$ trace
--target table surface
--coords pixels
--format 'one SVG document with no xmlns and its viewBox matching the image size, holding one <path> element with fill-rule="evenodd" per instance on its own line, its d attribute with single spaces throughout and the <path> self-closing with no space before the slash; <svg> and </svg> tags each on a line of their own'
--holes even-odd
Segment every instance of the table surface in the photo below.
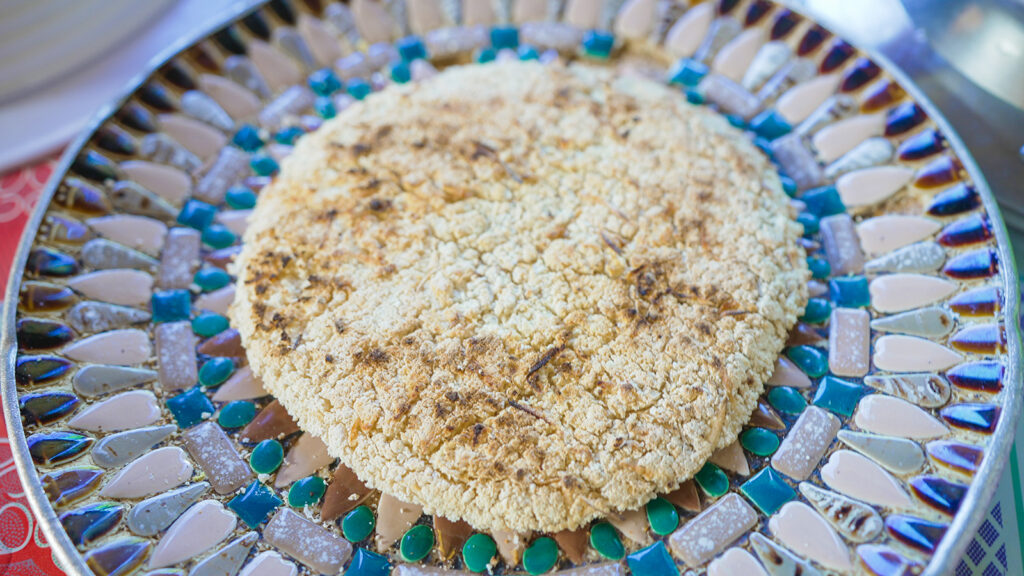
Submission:
<svg viewBox="0 0 1024 576">
<path fill-rule="evenodd" d="M 1017 437 L 1011 456 L 985 520 L 969 546 L 965 558 L 955 567 L 946 567 L 950 573 L 959 576 L 995 576 L 1024 574 L 1021 537 L 1024 532 L 1024 501 L 1021 494 L 1021 464 L 1024 460 L 1024 420 L 1018 422 Z M 3 416 L 0 412 L 0 576 L 46 576 L 60 573 L 41 530 L 29 507 L 12 459 Z M 0 295 L 3 291 L 20 235 L 41 191 L 56 166 L 56 156 L 49 156 L 31 165 L 0 175 Z M 982 161 L 982 167 L 998 197 L 1004 179 L 1022 168 L 1014 148 L 1011 154 L 1003 154 L 1001 164 L 995 164 L 996 179 Z M 963 111 L 944 107 L 942 85 L 933 84 L 924 88 L 955 125 L 976 119 L 957 120 L 964 117 Z M 845 5 L 817 0 L 794 0 L 813 12 L 818 8 Z M 1019 263 L 1024 255 L 1024 244 L 1019 236 L 1014 238 Z M 184 0 L 176 12 L 182 12 L 181 5 L 198 5 L 204 0 Z M 841 19 L 833 17 L 831 22 L 826 14 L 821 14 L 825 23 L 839 23 Z M 875 6 L 896 0 L 869 0 Z M 209 3 L 222 5 L 231 1 L 220 0 Z M 891 58 L 899 65 L 907 67 L 899 58 Z M 124 78 L 129 78 L 135 73 L 131 71 Z"/>
</svg>

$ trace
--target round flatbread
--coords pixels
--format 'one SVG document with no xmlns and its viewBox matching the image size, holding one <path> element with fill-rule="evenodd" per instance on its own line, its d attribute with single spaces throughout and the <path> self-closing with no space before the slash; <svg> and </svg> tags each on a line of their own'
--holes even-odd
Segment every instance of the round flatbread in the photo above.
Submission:
<svg viewBox="0 0 1024 576">
<path fill-rule="evenodd" d="M 645 78 L 619 76 L 603 68 L 513 62 L 452 68 L 422 83 L 388 88 L 352 106 L 300 141 L 275 181 L 261 192 L 236 267 L 237 295 L 231 311 L 253 369 L 304 430 L 316 435 L 369 485 L 450 519 L 464 519 L 477 529 L 557 532 L 618 510 L 634 508 L 695 474 L 716 449 L 732 443 L 751 412 L 806 298 L 807 267 L 777 173 L 748 139 L 713 112 L 689 105 L 678 92 Z"/>
</svg>

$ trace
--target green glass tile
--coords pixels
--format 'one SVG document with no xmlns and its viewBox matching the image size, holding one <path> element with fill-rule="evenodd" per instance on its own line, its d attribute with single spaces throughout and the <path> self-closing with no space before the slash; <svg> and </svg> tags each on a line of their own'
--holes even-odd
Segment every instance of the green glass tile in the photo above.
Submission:
<svg viewBox="0 0 1024 576">
<path fill-rule="evenodd" d="M 251 454 L 249 460 L 250 466 L 257 474 L 271 474 L 279 468 L 283 460 L 283 448 L 280 442 L 274 438 L 262 441 L 256 445 Z"/>
<path fill-rule="evenodd" d="M 295 482 L 288 491 L 288 502 L 291 507 L 300 508 L 307 506 L 312 506 L 319 502 L 326 490 L 326 484 L 324 480 L 317 476 L 309 476 Z"/>
<path fill-rule="evenodd" d="M 870 294 L 867 279 L 863 276 L 852 276 L 850 277 L 841 277 L 831 279 L 829 283 L 830 295 L 836 307 L 855 308 L 862 307 L 866 307 L 870 305 Z"/>
<path fill-rule="evenodd" d="M 552 539 L 548 537 L 539 537 L 531 545 L 524 550 L 523 554 L 522 563 L 527 572 L 534 576 L 548 572 L 555 566 L 558 556 L 558 548 L 556 542 Z"/>
<path fill-rule="evenodd" d="M 607 522 L 598 522 L 591 527 L 589 540 L 592 547 L 600 554 L 604 557 L 613 560 L 618 560 L 624 557 L 625 553 L 625 549 L 618 533 L 614 526 Z"/>
<path fill-rule="evenodd" d="M 777 435 L 773 432 L 764 428 L 752 428 L 744 430 L 740 437 L 740 442 L 744 449 L 758 456 L 766 457 L 772 455 L 777 450 L 780 445 L 780 440 Z"/>
<path fill-rule="evenodd" d="M 400 554 L 403 560 L 407 562 L 418 562 L 427 556 L 430 552 L 434 545 L 435 539 L 433 529 L 429 526 L 420 524 L 412 527 L 402 537 L 400 543 Z"/>
<path fill-rule="evenodd" d="M 218 418 L 218 422 L 221 427 L 229 429 L 241 428 L 250 422 L 255 417 L 256 411 L 256 407 L 254 402 L 241 400 L 230 402 L 221 408 Z"/>
<path fill-rule="evenodd" d="M 491 561 L 497 552 L 496 544 L 492 538 L 485 534 L 476 533 L 472 535 L 463 546 L 462 551 L 464 563 L 469 571 L 478 573 L 483 572 L 487 569 Z"/>
<path fill-rule="evenodd" d="M 371 534 L 375 527 L 375 518 L 373 512 L 365 504 L 357 507 L 344 516 L 342 520 L 342 532 L 344 537 L 352 543 L 364 541 Z"/>
<path fill-rule="evenodd" d="M 780 412 L 788 414 L 800 414 L 807 405 L 805 398 L 795 388 L 782 386 L 784 387 L 775 387 L 770 389 L 767 396 L 770 404 Z"/>
<path fill-rule="evenodd" d="M 803 322 L 811 324 L 819 324 L 828 320 L 832 309 L 831 303 L 827 299 L 819 298 L 809 298 L 804 313 L 799 319 Z"/>
<path fill-rule="evenodd" d="M 828 372 L 828 361 L 827 352 L 819 348 L 807 345 L 789 347 L 786 351 L 786 356 L 805 372 L 810 378 L 819 378 Z"/>
<path fill-rule="evenodd" d="M 661 535 L 667 535 L 677 528 L 679 521 L 679 517 L 678 512 L 672 503 L 661 497 L 657 497 L 650 501 L 646 506 L 646 512 L 651 529 L 655 533 Z"/>
<path fill-rule="evenodd" d="M 198 374 L 199 384 L 206 388 L 212 388 L 220 385 L 228 379 L 234 371 L 235 367 L 233 359 L 225 357 L 213 357 L 206 361 L 200 368 Z"/>
<path fill-rule="evenodd" d="M 666 548 L 664 542 L 659 541 L 647 547 L 630 554 L 626 559 L 632 576 L 679 576 L 679 570 Z"/>
<path fill-rule="evenodd" d="M 822 378 L 813 401 L 814 405 L 848 417 L 852 415 L 859 401 L 865 394 L 870 393 L 870 389 L 858 384 L 842 380 L 830 375 Z"/>
<path fill-rule="evenodd" d="M 831 273 L 831 268 L 829 262 L 823 258 L 807 257 L 807 265 L 814 279 L 825 279 L 829 277 Z"/>
<path fill-rule="evenodd" d="M 201 337 L 209 337 L 221 333 L 229 327 L 229 322 L 227 318 L 219 314 L 206 312 L 200 314 L 193 319 L 191 324 L 194 333 Z"/>
<path fill-rule="evenodd" d="M 740 491 L 759 509 L 766 515 L 770 516 L 779 510 L 782 506 L 796 497 L 796 491 L 786 483 L 779 474 L 770 467 L 766 467 L 740 486 Z"/>
<path fill-rule="evenodd" d="M 719 467 L 712 463 L 708 462 L 703 467 L 695 476 L 695 481 L 709 496 L 718 497 L 726 493 L 729 488 L 729 480 L 727 476 Z"/>
</svg>

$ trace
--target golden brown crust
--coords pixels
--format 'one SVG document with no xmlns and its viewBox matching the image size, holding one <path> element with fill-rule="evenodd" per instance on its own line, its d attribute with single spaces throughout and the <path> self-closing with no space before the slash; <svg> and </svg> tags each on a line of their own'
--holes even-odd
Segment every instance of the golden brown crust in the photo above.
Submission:
<svg viewBox="0 0 1024 576">
<path fill-rule="evenodd" d="M 598 68 L 504 63 L 451 69 L 419 85 L 390 88 L 347 110 L 299 143 L 275 182 L 261 193 L 237 267 L 238 293 L 230 314 L 247 348 L 250 364 L 305 430 L 317 435 L 368 484 L 451 519 L 464 519 L 478 529 L 552 532 L 572 528 L 614 510 L 634 508 L 692 476 L 714 450 L 735 441 L 806 298 L 807 269 L 776 173 L 748 141 L 714 113 L 689 106 L 676 92 L 648 80 L 618 77 Z"/>
</svg>

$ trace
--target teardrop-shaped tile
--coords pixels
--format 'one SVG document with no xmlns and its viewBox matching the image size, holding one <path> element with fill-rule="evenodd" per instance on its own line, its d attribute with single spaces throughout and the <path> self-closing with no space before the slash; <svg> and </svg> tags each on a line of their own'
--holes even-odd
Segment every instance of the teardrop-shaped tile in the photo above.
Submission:
<svg viewBox="0 0 1024 576">
<path fill-rule="evenodd" d="M 905 133 L 918 126 L 926 120 L 927 116 L 917 103 L 912 101 L 907 101 L 891 109 L 887 114 L 885 136 L 894 136 Z"/>
<path fill-rule="evenodd" d="M 129 268 L 143 270 L 154 270 L 158 263 L 154 258 L 140 252 L 105 239 L 96 239 L 87 243 L 83 248 L 80 254 L 84 265 L 99 270 L 118 268 Z"/>
<path fill-rule="evenodd" d="M 900 482 L 868 458 L 852 451 L 843 449 L 832 453 L 828 461 L 821 469 L 822 479 L 829 488 L 858 500 L 877 505 L 908 509 L 912 507 L 912 501 Z"/>
<path fill-rule="evenodd" d="M 70 287 L 87 298 L 109 303 L 127 306 L 142 306 L 148 303 L 152 295 L 153 279 L 149 274 L 138 270 L 124 269 L 112 269 L 93 272 L 74 277 L 67 283 Z"/>
<path fill-rule="evenodd" d="M 68 426 L 89 431 L 103 431 L 108 432 L 136 428 L 152 424 L 160 418 L 161 411 L 155 395 L 147 390 L 136 390 L 123 393 L 92 405 L 81 411 L 68 421 Z"/>
<path fill-rule="evenodd" d="M 256 416 L 238 435 L 240 441 L 249 444 L 254 444 L 269 439 L 274 439 L 289 435 L 299 430 L 298 426 L 279 401 L 275 400 L 260 411 Z"/>
<path fill-rule="evenodd" d="M 627 540 L 644 545 L 650 542 L 650 537 L 648 533 L 649 524 L 645 513 L 643 509 L 609 513 L 606 520 L 613 525 Z"/>
<path fill-rule="evenodd" d="M 844 92 L 855 92 L 866 85 L 877 77 L 881 71 L 879 66 L 869 59 L 861 57 L 850 66 L 843 72 L 843 78 L 839 89 Z"/>
<path fill-rule="evenodd" d="M 949 431 L 940 421 L 920 408 L 902 399 L 884 395 L 871 395 L 861 399 L 853 420 L 861 429 L 878 434 L 917 439 L 928 439 L 946 435 Z"/>
<path fill-rule="evenodd" d="M 939 374 L 917 374 L 877 375 L 864 377 L 864 383 L 888 395 L 897 397 L 927 408 L 934 408 L 945 405 L 949 400 L 949 382 Z"/>
<path fill-rule="evenodd" d="M 66 416 L 77 408 L 80 403 L 79 399 L 72 393 L 55 391 L 36 394 L 24 394 L 19 399 L 19 406 L 23 422 L 27 425 L 34 425 L 51 423 Z"/>
<path fill-rule="evenodd" d="M 80 368 L 73 378 L 73 385 L 76 392 L 82 396 L 93 397 L 118 391 L 155 380 L 156 372 L 148 369 L 101 365 L 90 365 Z"/>
<path fill-rule="evenodd" d="M 847 571 L 852 568 L 849 556 L 849 551 L 844 542 L 823 517 L 808 505 L 797 501 L 792 501 L 787 503 L 774 515 L 769 519 L 768 526 L 773 536 L 789 548 L 799 554 L 834 570 Z"/>
<path fill-rule="evenodd" d="M 912 576 L 921 573 L 924 568 L 920 563 L 903 556 L 888 546 L 878 545 L 862 545 L 857 548 L 857 552 L 863 566 L 867 569 L 869 574 L 876 576 Z"/>
<path fill-rule="evenodd" d="M 262 98 L 270 98 L 272 93 L 270 88 L 260 72 L 248 57 L 240 55 L 233 55 L 224 60 L 224 66 L 227 78 L 237 83 Z"/>
<path fill-rule="evenodd" d="M 156 131 L 156 125 L 152 113 L 144 107 L 137 103 L 129 101 L 113 115 L 118 122 L 131 129 L 146 133 Z"/>
<path fill-rule="evenodd" d="M 1005 367 L 1000 362 L 975 362 L 962 364 L 948 371 L 946 375 L 950 382 L 960 388 L 995 393 L 1002 389 L 1003 385 L 1002 381 L 1005 373 Z"/>
<path fill-rule="evenodd" d="M 746 576 L 770 576 L 752 554 L 742 548 L 735 547 L 728 550 L 713 560 L 708 566 L 707 576 L 730 576 L 742 574 Z"/>
<path fill-rule="evenodd" d="M 943 308 L 937 307 L 928 307 L 901 313 L 890 316 L 881 317 L 871 321 L 871 328 L 880 332 L 898 333 L 931 338 L 939 338 L 947 335 L 953 330 L 956 321 L 950 312 Z"/>
<path fill-rule="evenodd" d="M 260 380 L 253 374 L 248 366 L 243 366 L 234 372 L 225 383 L 220 386 L 212 398 L 213 402 L 226 402 L 238 400 L 246 400 L 258 398 L 268 395 L 268 392 L 264 389 Z"/>
<path fill-rule="evenodd" d="M 287 561 L 279 554 L 273 551 L 268 550 L 258 554 L 247 564 L 242 569 L 238 576 L 297 576 L 298 570 L 294 563 Z"/>
<path fill-rule="evenodd" d="M 175 167 L 188 172 L 198 171 L 201 167 L 201 161 L 198 156 L 167 134 L 161 132 L 147 135 L 141 140 L 140 154 L 143 158 Z M 188 119 L 189 122 L 201 125 L 197 121 Z M 175 118 L 186 118 L 178 115 L 169 115 Z M 204 129 L 215 130 L 204 125 Z"/>
<path fill-rule="evenodd" d="M 84 243 L 94 236 L 93 232 L 83 223 L 77 219 L 48 213 L 38 227 L 37 239 L 45 241 L 76 245 Z"/>
<path fill-rule="evenodd" d="M 787 43 L 780 41 L 770 41 L 761 46 L 743 75 L 741 85 L 749 91 L 754 91 L 764 86 L 767 81 L 780 71 L 792 56 L 792 49 Z M 777 109 L 782 119 L 792 126 L 797 122 L 792 120 Z"/>
<path fill-rule="evenodd" d="M 965 327 L 950 338 L 949 343 L 954 349 L 977 354 L 993 355 L 1005 352 L 1007 343 L 1005 331 L 1001 324 L 982 324 Z"/>
<path fill-rule="evenodd" d="M 94 438 L 70 432 L 56 431 L 57 432 L 39 433 L 30 435 L 27 440 L 30 455 L 35 463 L 41 466 L 68 462 L 83 455 L 94 443 Z"/>
<path fill-rule="evenodd" d="M 187 114 L 218 129 L 229 132 L 234 129 L 234 121 L 220 106 L 217 102 L 208 95 L 198 90 L 191 90 L 184 93 L 181 97 L 181 108 Z"/>
<path fill-rule="evenodd" d="M 961 182 L 935 195 L 926 213 L 936 216 L 950 216 L 970 211 L 981 205 L 981 198 L 973 187 Z"/>
<path fill-rule="evenodd" d="M 134 214 L 153 217 L 165 221 L 172 221 L 177 214 L 177 210 L 164 199 L 133 181 L 119 181 L 108 192 L 109 199 L 116 210 Z"/>
<path fill-rule="evenodd" d="M 56 321 L 39 318 L 21 318 L 17 321 L 15 331 L 19 350 L 38 350 L 56 348 L 74 339 L 75 335 L 74 331 L 68 326 Z"/>
<path fill-rule="evenodd" d="M 191 178 L 184 172 L 176 168 L 162 164 L 139 160 L 131 160 L 122 163 L 121 167 L 129 178 L 145 188 L 155 193 L 168 202 L 174 205 L 180 205 L 187 197 L 191 190 Z"/>
<path fill-rule="evenodd" d="M 41 275 L 63 277 L 74 275 L 78 270 L 78 264 L 73 257 L 49 248 L 41 247 L 30 252 L 25 265 L 26 272 L 35 275 Z"/>
<path fill-rule="evenodd" d="M 76 178 L 68 177 L 58 185 L 50 205 L 59 206 L 74 212 L 89 216 L 97 216 L 109 213 L 111 208 L 110 203 L 105 194 L 91 184 Z"/>
<path fill-rule="evenodd" d="M 951 425 L 958 428 L 989 434 L 994 433 L 1002 409 L 997 405 L 972 403 L 953 404 L 942 409 L 940 413 L 943 419 Z"/>
<path fill-rule="evenodd" d="M 79 340 L 64 348 L 63 354 L 76 361 L 85 362 L 121 365 L 139 364 L 148 360 L 152 353 L 150 339 L 145 331 L 134 329 L 123 329 L 98 334 Z"/>
<path fill-rule="evenodd" d="M 312 55 L 319 66 L 329 66 L 345 54 L 334 34 L 324 22 L 303 12 L 298 18 L 297 29 L 308 45 Z"/>
<path fill-rule="evenodd" d="M 244 86 L 228 78 L 212 74 L 202 74 L 198 80 L 200 89 L 212 98 L 232 117 L 237 120 L 245 119 L 255 115 L 262 109 L 262 103 L 257 95 Z M 213 149 L 208 155 L 217 152 Z"/>
<path fill-rule="evenodd" d="M 884 254 L 924 239 L 930 236 L 939 230 L 940 224 L 933 219 L 917 216 L 889 214 L 864 220 L 856 226 L 863 250 L 870 254 Z"/>
<path fill-rule="evenodd" d="M 665 47 L 671 54 L 678 58 L 687 58 L 693 55 L 700 46 L 708 32 L 715 15 L 714 6 L 710 3 L 702 3 L 687 11 L 668 31 L 665 41 Z"/>
<path fill-rule="evenodd" d="M 942 156 L 933 160 L 923 167 L 919 169 L 915 176 L 914 185 L 919 188 L 934 188 L 948 185 L 958 181 L 963 177 L 964 172 L 963 168 L 958 159 L 948 156 Z"/>
<path fill-rule="evenodd" d="M 87 150 L 77 156 L 71 165 L 71 170 L 77 174 L 95 182 L 104 183 L 111 180 L 115 180 L 119 179 L 122 173 L 112 161 L 96 151 L 91 150 Z"/>
<path fill-rule="evenodd" d="M 883 526 L 882 518 L 872 507 L 837 493 L 822 489 L 813 484 L 803 481 L 799 486 L 800 491 L 807 499 L 837 531 L 850 540 L 856 542 L 864 542 L 872 540 L 881 533 Z"/>
<path fill-rule="evenodd" d="M 321 510 L 321 519 L 330 522 L 335 520 L 360 505 L 372 491 L 361 482 L 352 470 L 340 462 L 333 474 L 332 479 L 325 493 Z"/>
<path fill-rule="evenodd" d="M 199 120 L 180 114 L 167 114 L 159 116 L 161 127 L 168 136 L 181 145 L 191 154 L 200 159 L 208 159 L 228 143 L 228 138 L 222 131 Z M 184 169 L 179 163 L 167 162 Z M 225 82 L 231 81 L 221 78 Z"/>
<path fill-rule="evenodd" d="M 736 82 L 742 81 L 744 74 L 760 48 L 767 40 L 767 33 L 763 28 L 753 27 L 742 32 L 720 50 L 715 56 L 711 65 L 712 70 Z"/>
<path fill-rule="evenodd" d="M 151 569 L 169 566 L 198 555 L 222 541 L 234 530 L 237 521 L 235 516 L 225 508 L 219 501 L 205 500 L 192 506 L 173 523 L 154 549 L 147 566 Z"/>
<path fill-rule="evenodd" d="M 771 576 L 822 576 L 821 572 L 802 559 L 783 547 L 759 533 L 755 532 L 750 535 L 750 544 Z"/>
<path fill-rule="evenodd" d="M 382 494 L 377 508 L 376 543 L 379 549 L 386 549 L 399 539 L 419 518 L 422 513 L 422 507 L 418 505 L 405 503 L 387 494 Z"/>
<path fill-rule="evenodd" d="M 127 519 L 129 528 L 133 533 L 143 536 L 153 536 L 159 533 L 169 526 L 189 507 L 209 490 L 209 484 L 204 481 L 167 492 L 140 502 L 133 507 Z"/>
<path fill-rule="evenodd" d="M 828 164 L 840 158 L 870 137 L 880 135 L 884 129 L 884 116 L 880 114 L 872 114 L 870 115 L 860 115 L 845 119 L 830 125 L 816 133 L 812 138 L 812 144 L 817 151 L 821 162 Z"/>
<path fill-rule="evenodd" d="M 334 458 L 329 455 L 325 444 L 318 438 L 307 432 L 298 438 L 285 456 L 284 461 L 274 481 L 275 487 L 284 487 L 299 479 L 306 477 L 333 462 Z"/>
<path fill-rule="evenodd" d="M 102 236 L 131 248 L 139 250 L 152 256 L 158 256 L 161 249 L 167 232 L 167 226 L 161 222 L 148 217 L 119 214 L 90 219 L 87 223 L 90 227 Z"/>
<path fill-rule="evenodd" d="M 124 514 L 123 506 L 109 502 L 101 502 L 92 504 L 61 514 L 59 518 L 63 529 L 73 544 L 80 547 L 86 545 L 107 534 L 119 524 Z"/>
<path fill-rule="evenodd" d="M 920 470 L 925 463 L 924 453 L 917 443 L 907 439 L 889 436 L 882 436 L 848 430 L 843 430 L 838 433 L 839 440 L 859 452 L 867 456 L 887 469 L 899 475 L 906 475 Z"/>
<path fill-rule="evenodd" d="M 942 278 L 917 274 L 892 274 L 874 278 L 869 285 L 869 290 L 873 307 L 880 312 L 892 313 L 899 312 L 921 307 L 941 301 L 952 294 L 957 288 L 957 284 Z"/>
<path fill-rule="evenodd" d="M 916 337 L 900 335 L 886 335 L 879 338 L 875 343 L 873 362 L 879 369 L 895 372 L 905 372 L 942 370 L 952 367 L 963 360 L 963 356 L 949 348 L 928 340 Z"/>
<path fill-rule="evenodd" d="M 188 576 L 235 576 L 245 561 L 249 553 L 258 540 L 258 534 L 254 532 L 248 532 L 234 540 L 217 552 L 204 559 L 193 567 Z"/>
<path fill-rule="evenodd" d="M 911 273 L 920 272 L 931 272 L 939 269 L 945 261 L 945 251 L 939 244 L 932 242 L 921 242 L 904 247 L 866 263 L 865 272 L 876 274 L 887 272 Z"/>
<path fill-rule="evenodd" d="M 908 161 L 914 161 L 924 159 L 941 152 L 945 150 L 945 141 L 941 134 L 936 129 L 928 129 L 908 138 L 900 144 L 897 151 L 897 155 L 901 160 Z"/>
<path fill-rule="evenodd" d="M 780 356 L 776 361 L 775 367 L 771 377 L 766 383 L 766 385 L 773 386 L 789 386 L 799 388 L 805 388 L 810 387 L 811 382 L 807 375 L 801 370 L 790 360 L 784 356 Z"/>
<path fill-rule="evenodd" d="M 995 315 L 1000 309 L 1001 295 L 999 289 L 993 286 L 988 286 L 957 294 L 946 303 L 952 310 L 963 316 L 988 316 Z"/>
<path fill-rule="evenodd" d="M 96 445 L 91 454 L 94 463 L 104 468 L 110 469 L 119 467 L 143 454 L 175 432 L 178 428 L 172 424 L 141 428 L 104 436 Z"/>
<path fill-rule="evenodd" d="M 950 259 L 943 268 L 943 273 L 953 278 L 960 279 L 975 279 L 989 277 L 995 275 L 998 270 L 998 262 L 995 252 L 987 248 L 961 254 Z"/>
<path fill-rule="evenodd" d="M 937 241 L 944 246 L 956 247 L 985 242 L 992 239 L 993 235 L 992 227 L 985 216 L 978 214 L 974 214 L 946 226 L 938 236 Z"/>
<path fill-rule="evenodd" d="M 50 502 L 56 508 L 62 507 L 80 500 L 95 491 L 103 479 L 103 470 L 92 467 L 79 467 L 75 468 L 67 468 L 40 476 L 40 483 Z"/>
<path fill-rule="evenodd" d="M 602 3 L 598 0 L 567 0 L 563 15 L 564 20 L 571 25 L 581 29 L 594 29 L 600 27 L 600 22 L 602 14 Z"/>
<path fill-rule="evenodd" d="M 914 175 L 911 169 L 900 166 L 880 166 L 846 173 L 835 182 L 843 203 L 849 208 L 856 208 L 874 205 L 887 200 L 906 186 Z"/>
<path fill-rule="evenodd" d="M 946 524 L 929 521 L 909 516 L 895 514 L 886 517 L 886 527 L 889 533 L 898 540 L 910 547 L 927 554 L 933 554 L 948 529 Z"/>
<path fill-rule="evenodd" d="M 25 312 L 48 311 L 56 311 L 64 309 L 72 305 L 75 300 L 75 295 L 71 290 L 63 286 L 39 282 L 23 282 L 19 294 L 19 307 Z"/>
<path fill-rule="evenodd" d="M 967 492 L 968 486 L 950 481 L 938 476 L 919 476 L 911 479 L 910 484 L 913 493 L 923 502 L 942 513 L 952 516 L 956 513 Z"/>
<path fill-rule="evenodd" d="M 15 382 L 21 386 L 27 386 L 41 384 L 55 380 L 65 375 L 70 369 L 72 365 L 68 360 L 54 356 L 34 356 L 19 356 L 16 361 L 15 368 Z"/>
<path fill-rule="evenodd" d="M 837 178 L 846 173 L 888 163 L 892 158 L 894 149 L 892 145 L 887 139 L 880 137 L 873 137 L 863 141 L 853 149 L 825 168 L 823 173 L 826 178 Z"/>
<path fill-rule="evenodd" d="M 628 0 L 623 3 L 616 16 L 613 31 L 620 37 L 628 39 L 643 39 L 650 35 L 655 24 L 657 5 L 656 0 Z M 482 3 L 465 2 L 465 7 L 474 4 L 486 4 Z"/>
<path fill-rule="evenodd" d="M 302 72 L 292 59 L 277 50 L 269 44 L 263 41 L 255 39 L 248 44 L 248 53 L 252 63 L 269 86 L 275 92 L 296 84 L 301 84 L 303 79 Z"/>
<path fill-rule="evenodd" d="M 927 454 L 932 461 L 958 473 L 968 476 L 973 476 L 977 471 L 984 457 L 984 450 L 980 447 L 953 441 L 940 441 L 929 442 L 926 447 Z"/>
<path fill-rule="evenodd" d="M 175 446 L 167 446 L 152 451 L 131 462 L 117 473 L 101 491 L 99 495 L 109 498 L 139 498 L 171 489 L 178 486 L 190 478 L 194 469 L 182 449 Z"/>
<path fill-rule="evenodd" d="M 136 538 L 123 538 L 98 548 L 93 549 L 84 555 L 84 560 L 93 573 L 98 576 L 126 576 L 136 570 L 142 563 L 150 552 L 151 545 L 149 541 Z"/>
</svg>

